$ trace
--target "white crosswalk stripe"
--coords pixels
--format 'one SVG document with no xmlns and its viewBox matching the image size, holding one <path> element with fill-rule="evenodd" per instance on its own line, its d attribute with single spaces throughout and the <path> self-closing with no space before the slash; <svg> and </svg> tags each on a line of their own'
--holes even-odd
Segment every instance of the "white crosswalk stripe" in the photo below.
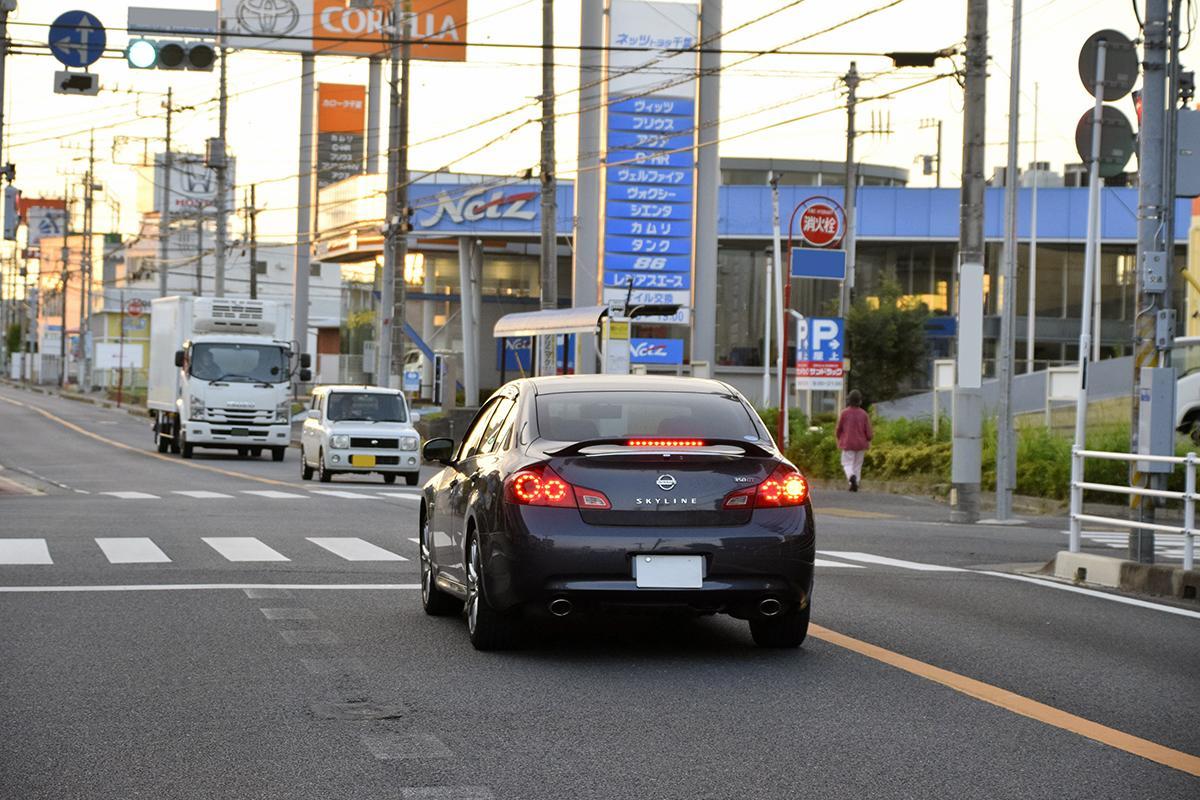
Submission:
<svg viewBox="0 0 1200 800">
<path fill-rule="evenodd" d="M 110 496 L 121 499 L 160 499 L 158 495 L 151 494 L 137 491 L 110 491 L 108 492 L 101 492 L 98 494 Z"/>
<path fill-rule="evenodd" d="M 166 563 L 172 561 L 151 539 L 144 537 L 124 537 L 120 538 L 96 538 L 95 541 L 110 563 L 117 564 L 148 563 Z"/>
<path fill-rule="evenodd" d="M 188 491 L 173 491 L 172 494 L 180 495 L 196 499 L 232 499 L 233 495 L 218 492 L 194 490 Z"/>
<path fill-rule="evenodd" d="M 314 489 L 310 491 L 314 494 L 349 499 L 378 499 L 371 495 L 359 492 L 336 490 L 326 490 Z"/>
<path fill-rule="evenodd" d="M 845 568 L 861 569 L 864 568 L 861 564 L 853 564 L 835 561 L 831 561 L 826 559 L 816 558 L 814 561 L 814 565 L 818 567 Z"/>
<path fill-rule="evenodd" d="M 49 553 L 45 539 L 24 538 L 20 539 L 0 539 L 0 565 L 48 565 L 53 563 Z"/>
<path fill-rule="evenodd" d="M 1081 537 L 1086 545 L 1109 548 L 1115 550 L 1128 550 L 1128 533 L 1121 531 L 1109 531 L 1105 530 L 1093 531 L 1081 531 Z M 1184 549 L 1186 537 L 1182 534 L 1155 532 L 1155 552 L 1157 557 L 1169 559 L 1183 559 Z M 1064 536 L 1069 536 L 1069 531 L 1063 530 Z"/>
<path fill-rule="evenodd" d="M 933 564 L 918 563 L 860 552 L 817 550 L 819 554 L 852 561 L 895 567 L 917 571 L 940 572 L 961 572 L 966 571 L 959 568 Z"/>
<path fill-rule="evenodd" d="M 203 541 L 228 560 L 236 562 L 291 561 L 290 559 L 254 537 L 201 537 Z"/>
<path fill-rule="evenodd" d="M 379 492 L 379 496 L 417 502 L 421 501 L 421 495 L 417 493 L 391 492 Z"/>
<path fill-rule="evenodd" d="M 303 494 L 273 490 L 242 490 L 242 494 L 267 498 L 270 499 L 307 499 L 308 495 Z"/>
<path fill-rule="evenodd" d="M 307 540 L 348 561 L 404 561 L 408 559 L 357 537 L 309 537 Z"/>
</svg>

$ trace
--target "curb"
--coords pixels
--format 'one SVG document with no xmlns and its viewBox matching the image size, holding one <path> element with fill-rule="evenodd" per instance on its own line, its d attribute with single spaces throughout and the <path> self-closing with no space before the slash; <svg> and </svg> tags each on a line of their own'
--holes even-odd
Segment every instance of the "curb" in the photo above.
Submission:
<svg viewBox="0 0 1200 800">
<path fill-rule="evenodd" d="M 1156 564 L 1146 564 L 1096 554 L 1060 552 L 1042 568 L 1041 572 L 1062 580 L 1078 584 L 1086 583 L 1127 592 L 1167 597 L 1193 604 L 1200 604 L 1200 570 Z"/>
<path fill-rule="evenodd" d="M 21 389 L 43 395 L 54 395 L 66 400 L 89 404 L 107 409 L 123 411 L 135 417 L 148 417 L 149 413 L 145 406 L 126 404 L 118 407 L 115 401 L 110 400 L 81 393 L 62 389 L 12 381 L 8 378 L 2 378 L 0 383 L 15 389 Z"/>
</svg>

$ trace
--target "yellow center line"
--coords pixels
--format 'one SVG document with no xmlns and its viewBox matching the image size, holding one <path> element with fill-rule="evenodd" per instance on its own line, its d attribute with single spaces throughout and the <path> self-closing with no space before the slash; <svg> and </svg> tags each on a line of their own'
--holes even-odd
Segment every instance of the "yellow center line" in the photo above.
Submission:
<svg viewBox="0 0 1200 800">
<path fill-rule="evenodd" d="M 295 486 L 287 482 L 261 477 L 208 465 L 194 463 L 174 458 L 155 452 L 151 452 L 110 439 L 85 429 L 41 408 L 5 397 L 0 396 L 0 400 L 35 412 L 82 435 L 106 444 L 147 457 L 161 460 L 172 464 L 210 472 L 225 476 L 277 486 Z"/>
<path fill-rule="evenodd" d="M 958 692 L 1015 713 L 1200 778 L 1200 757 L 1172 749 L 1067 712 L 1000 688 L 917 660 L 886 649 L 816 625 L 809 625 L 809 635 L 925 679 L 941 684 Z"/>
</svg>

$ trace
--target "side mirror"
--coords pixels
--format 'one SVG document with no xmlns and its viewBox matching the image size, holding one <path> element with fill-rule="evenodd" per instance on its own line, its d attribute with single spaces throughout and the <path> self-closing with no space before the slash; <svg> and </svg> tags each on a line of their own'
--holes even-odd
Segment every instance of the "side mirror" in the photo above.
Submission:
<svg viewBox="0 0 1200 800">
<path fill-rule="evenodd" d="M 320 412 L 316 409 L 311 409 L 306 412 L 306 419 L 320 420 Z"/>
<path fill-rule="evenodd" d="M 302 368 L 299 373 L 299 378 L 301 382 L 310 382 L 312 379 L 312 373 L 311 369 L 306 368 Z"/>
<path fill-rule="evenodd" d="M 303 368 L 310 368 L 312 364 L 311 354 L 307 353 L 301 353 L 300 356 L 300 366 Z"/>
<path fill-rule="evenodd" d="M 409 418 L 410 424 L 414 425 L 420 422 L 421 417 L 420 413 L 415 411 L 410 411 Z"/>
<path fill-rule="evenodd" d="M 439 463 L 446 465 L 450 465 L 453 456 L 454 448 L 454 441 L 449 438 L 441 437 L 428 440 L 425 444 L 422 451 L 423 458 L 426 462 Z"/>
<path fill-rule="evenodd" d="M 176 350 L 174 357 L 174 363 L 176 367 L 181 367 L 184 365 L 185 355 L 185 350 Z"/>
</svg>

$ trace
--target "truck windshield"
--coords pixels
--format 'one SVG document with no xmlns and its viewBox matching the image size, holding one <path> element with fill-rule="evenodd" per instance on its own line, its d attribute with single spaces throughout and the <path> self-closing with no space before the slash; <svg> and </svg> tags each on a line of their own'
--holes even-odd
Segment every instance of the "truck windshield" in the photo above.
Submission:
<svg viewBox="0 0 1200 800">
<path fill-rule="evenodd" d="M 329 395 L 327 417 L 331 421 L 406 422 L 406 409 L 402 398 L 397 395 L 378 393 L 361 393 L 340 392 Z"/>
<path fill-rule="evenodd" d="M 199 343 L 192 346 L 190 374 L 202 380 L 213 381 L 280 383 L 288 379 L 287 359 L 284 349 L 278 346 L 231 343 Z"/>
</svg>

